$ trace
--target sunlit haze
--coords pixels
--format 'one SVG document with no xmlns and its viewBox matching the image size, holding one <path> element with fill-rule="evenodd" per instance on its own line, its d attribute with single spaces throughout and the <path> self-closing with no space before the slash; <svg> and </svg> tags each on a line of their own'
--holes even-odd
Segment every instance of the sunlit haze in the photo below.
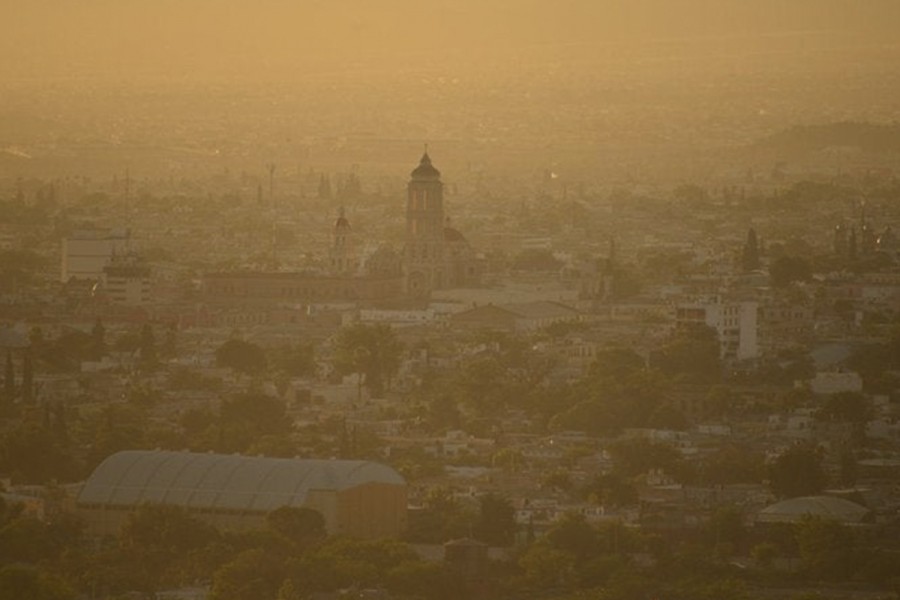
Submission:
<svg viewBox="0 0 900 600">
<path fill-rule="evenodd" d="M 900 581 L 900 0 L 0 0 L 0 600 L 898 600 Z"/>
</svg>

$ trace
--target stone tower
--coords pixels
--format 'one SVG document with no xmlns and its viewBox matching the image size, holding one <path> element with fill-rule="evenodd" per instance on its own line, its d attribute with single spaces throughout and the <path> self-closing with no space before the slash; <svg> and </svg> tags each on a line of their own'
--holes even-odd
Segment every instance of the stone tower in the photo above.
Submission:
<svg viewBox="0 0 900 600">
<path fill-rule="evenodd" d="M 433 166 L 430 158 L 426 151 L 421 158 L 420 163 L 411 173 L 411 177 L 407 189 L 407 204 L 406 217 L 407 225 L 404 257 L 407 294 L 414 297 L 427 297 L 432 290 L 446 287 L 444 247 L 444 226 L 443 185 L 440 179 L 440 172 Z"/>
<path fill-rule="evenodd" d="M 333 240 L 330 252 L 330 267 L 333 274 L 351 274 L 355 272 L 357 268 L 357 259 L 352 230 L 350 224 L 345 215 L 345 209 L 341 207 L 338 217 L 333 227 L 332 236 Z"/>
</svg>

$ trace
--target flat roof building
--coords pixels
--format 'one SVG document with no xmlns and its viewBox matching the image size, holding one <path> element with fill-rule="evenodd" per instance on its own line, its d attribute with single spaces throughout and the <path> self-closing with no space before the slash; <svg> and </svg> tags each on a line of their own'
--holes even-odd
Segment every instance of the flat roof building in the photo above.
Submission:
<svg viewBox="0 0 900 600">
<path fill-rule="evenodd" d="M 65 283 L 72 279 L 85 279 L 98 281 L 102 278 L 104 269 L 110 262 L 114 255 L 128 252 L 130 241 L 130 231 L 126 229 L 87 229 L 74 231 L 70 236 L 63 239 L 62 248 L 61 281 Z"/>
</svg>

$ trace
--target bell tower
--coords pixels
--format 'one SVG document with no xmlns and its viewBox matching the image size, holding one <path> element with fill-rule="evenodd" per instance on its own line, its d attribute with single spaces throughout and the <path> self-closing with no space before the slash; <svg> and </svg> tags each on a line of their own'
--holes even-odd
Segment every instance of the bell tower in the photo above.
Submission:
<svg viewBox="0 0 900 600">
<path fill-rule="evenodd" d="M 444 272 L 444 233 L 443 185 L 440 179 L 440 173 L 432 164 L 426 148 L 418 166 L 411 173 L 411 178 L 407 187 L 407 204 L 406 217 L 407 225 L 405 251 L 406 279 L 407 294 L 416 297 L 426 297 L 431 290 L 444 287 L 446 274 Z"/>
<path fill-rule="evenodd" d="M 341 207 L 338 217 L 334 224 L 332 234 L 333 242 L 329 254 L 331 271 L 335 274 L 346 274 L 354 272 L 357 267 L 357 258 L 355 252 L 353 233 L 349 222 L 345 215 L 344 207 Z"/>
</svg>

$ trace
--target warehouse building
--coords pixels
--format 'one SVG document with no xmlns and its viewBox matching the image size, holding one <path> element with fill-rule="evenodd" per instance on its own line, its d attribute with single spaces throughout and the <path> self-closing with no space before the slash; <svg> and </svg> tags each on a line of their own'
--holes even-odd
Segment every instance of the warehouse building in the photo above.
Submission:
<svg viewBox="0 0 900 600">
<path fill-rule="evenodd" d="M 114 454 L 98 466 L 83 486 L 76 501 L 78 512 L 84 519 L 89 533 L 97 536 L 116 535 L 126 515 L 142 504 L 173 505 L 185 508 L 191 514 L 223 530 L 247 530 L 264 528 L 266 515 L 273 510 L 285 506 L 315 509 L 323 515 L 329 533 L 364 538 L 395 537 L 402 533 L 406 520 L 406 481 L 391 467 L 369 461 L 290 459 L 164 451 L 125 451 Z"/>
</svg>

